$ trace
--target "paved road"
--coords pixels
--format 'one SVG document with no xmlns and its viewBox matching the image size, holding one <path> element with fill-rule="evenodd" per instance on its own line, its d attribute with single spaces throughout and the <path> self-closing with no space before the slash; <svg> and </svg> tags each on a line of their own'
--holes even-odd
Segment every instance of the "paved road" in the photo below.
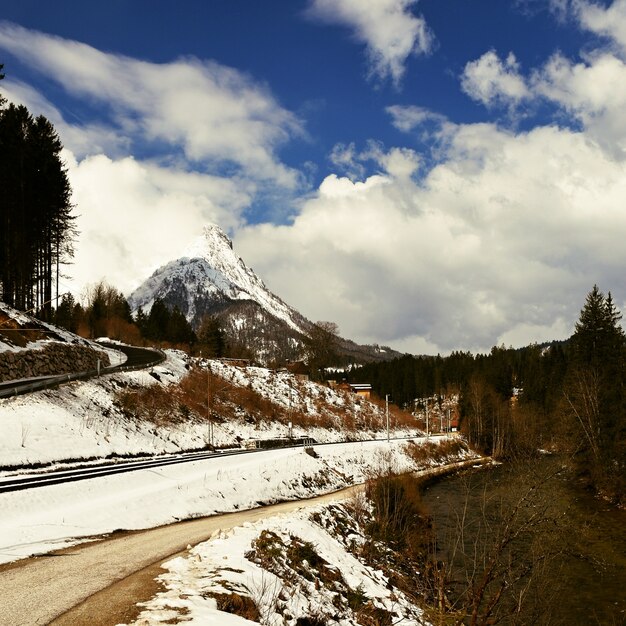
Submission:
<svg viewBox="0 0 626 626">
<path fill-rule="evenodd" d="M 142 369 L 156 365 L 165 360 L 165 355 L 158 350 L 113 344 L 101 344 L 126 354 L 127 358 L 125 363 L 104 368 L 100 371 L 96 370 L 66 374 L 40 377 L 15 381 L 7 381 L 0 383 L 0 398 L 21 395 L 44 389 L 55 387 L 61 384 L 75 380 L 85 380 L 96 377 L 101 374 Z"/>
<path fill-rule="evenodd" d="M 121 532 L 99 541 L 83 544 L 38 557 L 0 566 L 0 626 L 30 626 L 50 624 L 57 626 L 111 626 L 132 621 L 138 613 L 135 603 L 150 599 L 159 588 L 154 579 L 160 572 L 160 564 L 172 557 L 185 551 L 188 545 L 194 545 L 208 539 L 218 530 L 225 530 L 274 515 L 333 501 L 344 499 L 353 493 L 358 486 L 308 500 L 290 502 L 244 511 L 186 521 L 145 531 Z M 489 458 L 467 460 L 424 470 L 418 474 L 433 475 L 446 473 L 454 469 L 491 462 Z"/>
<path fill-rule="evenodd" d="M 209 538 L 216 530 L 224 530 L 278 514 L 345 498 L 355 489 L 349 488 L 342 491 L 304 501 L 288 502 L 261 508 L 183 522 L 145 531 L 119 533 L 106 539 L 69 548 L 43 556 L 0 566 L 0 626 L 30 626 L 50 624 L 57 626 L 109 626 L 132 619 L 136 614 L 135 603 L 151 598 L 158 589 L 153 577 L 159 574 L 160 564 L 175 555 L 185 551 L 188 545 L 194 545 Z"/>
</svg>

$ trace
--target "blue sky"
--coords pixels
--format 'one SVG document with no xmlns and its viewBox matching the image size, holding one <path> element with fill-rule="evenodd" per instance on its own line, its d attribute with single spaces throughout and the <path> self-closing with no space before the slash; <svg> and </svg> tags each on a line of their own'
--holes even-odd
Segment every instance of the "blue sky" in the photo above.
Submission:
<svg viewBox="0 0 626 626">
<path fill-rule="evenodd" d="M 53 120 L 63 139 L 82 232 L 69 286 L 76 291 L 103 277 L 128 293 L 159 265 L 179 256 L 204 222 L 216 222 L 231 234 L 238 252 L 280 296 L 310 318 L 336 320 L 344 336 L 418 353 L 463 349 L 484 350 L 497 343 L 516 345 L 568 336 L 587 292 L 595 282 L 625 304 L 623 243 L 626 221 L 621 204 L 625 182 L 626 121 L 621 118 L 626 99 L 626 0 L 598 3 L 581 0 L 239 0 L 159 2 L 113 0 L 109 3 L 10 1 L 4 2 L 0 32 L 0 59 L 8 76 L 0 85 L 4 94 Z"/>
</svg>

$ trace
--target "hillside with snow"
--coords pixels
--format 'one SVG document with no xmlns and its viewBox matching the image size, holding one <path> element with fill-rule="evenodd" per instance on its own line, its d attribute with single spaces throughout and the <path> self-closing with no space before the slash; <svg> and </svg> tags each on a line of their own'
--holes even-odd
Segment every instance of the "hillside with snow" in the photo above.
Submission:
<svg viewBox="0 0 626 626">
<path fill-rule="evenodd" d="M 400 471 L 435 471 L 438 464 L 475 458 L 463 444 L 449 458 L 417 458 L 408 451 L 413 446 L 439 446 L 446 438 L 424 438 L 412 416 L 391 412 L 389 437 L 384 407 L 348 392 L 302 379 L 285 371 L 191 357 L 182 351 L 168 350 L 166 361 L 147 370 L 110 373 L 85 381 L 73 381 L 57 388 L 0 400 L 0 485 L 16 477 L 72 467 L 97 465 L 105 459 L 114 464 L 126 457 L 142 457 L 216 447 L 217 452 L 210 460 L 163 466 L 155 471 L 138 471 L 29 490 L 1 493 L 3 515 L 0 520 L 0 563 L 45 553 L 122 529 L 144 529 L 188 519 L 328 493 L 365 481 L 379 462 L 392 457 Z M 339 609 L 346 624 L 361 623 L 348 598 L 362 597 L 362 610 L 403 618 L 409 624 L 425 624 L 421 610 L 398 590 L 389 587 L 389 579 L 356 556 L 332 532 L 301 512 L 239 529 L 197 547 L 189 556 L 166 565 L 166 592 L 147 602 L 136 626 L 166 623 L 181 612 L 197 624 L 254 623 L 217 608 L 215 597 L 225 590 L 215 582 L 220 576 L 274 620 L 283 615 L 330 615 Z M 314 542 L 327 571 L 342 569 L 344 577 L 313 591 L 306 572 L 293 576 L 286 561 L 283 570 L 295 584 L 291 601 L 277 606 L 271 596 L 265 606 L 254 581 L 269 580 L 278 587 L 282 578 L 249 559 L 247 554 L 259 535 L 276 532 L 282 545 Z M 280 448 L 259 453 L 229 456 L 220 452 L 243 447 L 248 441 L 286 438 L 313 437 L 313 448 Z M 218 565 L 206 558 L 220 546 L 231 559 Z M 41 339 L 24 344 L 24 352 L 38 353 L 37 344 Z M 61 333 L 54 341 L 72 344 L 74 335 Z M 30 318 L 15 316 L 31 333 Z M 110 349 L 111 361 L 121 357 Z"/>
</svg>

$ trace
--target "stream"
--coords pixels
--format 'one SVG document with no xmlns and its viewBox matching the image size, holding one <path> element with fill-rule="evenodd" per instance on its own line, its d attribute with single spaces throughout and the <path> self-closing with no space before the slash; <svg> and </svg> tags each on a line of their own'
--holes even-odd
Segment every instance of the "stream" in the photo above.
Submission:
<svg viewBox="0 0 626 626">
<path fill-rule="evenodd" d="M 626 512 L 595 498 L 576 483 L 556 458 L 548 457 L 523 466 L 503 465 L 446 477 L 425 487 L 423 499 L 433 518 L 437 537 L 437 558 L 451 565 L 446 591 L 449 602 L 458 605 L 468 602 L 468 580 L 477 583 L 488 568 L 495 545 L 506 543 L 497 567 L 502 567 L 502 580 L 507 579 L 507 590 L 491 615 L 501 617 L 501 624 L 582 625 L 626 625 Z M 508 613 L 506 594 L 511 590 L 523 599 L 520 612 L 514 615 Z M 530 575 L 524 575 L 526 565 L 530 568 Z M 521 573 L 521 581 L 514 582 Z"/>
</svg>

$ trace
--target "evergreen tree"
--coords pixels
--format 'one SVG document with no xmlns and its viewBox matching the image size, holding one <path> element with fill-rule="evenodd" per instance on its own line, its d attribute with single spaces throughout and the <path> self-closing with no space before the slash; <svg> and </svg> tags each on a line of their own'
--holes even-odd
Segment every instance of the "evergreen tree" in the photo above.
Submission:
<svg viewBox="0 0 626 626">
<path fill-rule="evenodd" d="M 592 290 L 588 295 L 571 339 L 572 357 L 565 386 L 566 412 L 579 439 L 580 467 L 589 477 L 596 488 L 620 497 L 624 495 L 626 464 L 626 395 L 624 391 L 626 355 L 626 338 L 620 324 L 621 315 L 617 309 L 610 294 L 606 298 L 595 284 Z"/>
<path fill-rule="evenodd" d="M 175 306 L 170 314 L 165 334 L 165 339 L 174 344 L 190 344 L 195 343 L 196 337 L 189 323 L 178 307 L 179 306 Z"/>
<path fill-rule="evenodd" d="M 170 318 L 170 313 L 162 298 L 156 298 L 152 306 L 147 319 L 145 337 L 157 341 L 162 341 L 166 339 L 167 330 Z"/>
<path fill-rule="evenodd" d="M 67 262 L 73 253 L 71 244 L 75 231 L 70 200 L 71 191 L 66 172 L 60 157 L 62 146 L 58 136 L 49 121 L 43 115 L 34 120 L 25 106 L 11 104 L 0 111 L 0 299 L 19 309 L 36 310 L 41 317 L 50 319 L 54 282 L 58 288 L 60 265 Z"/>
<path fill-rule="evenodd" d="M 213 316 L 205 315 L 202 320 L 198 333 L 198 338 L 199 347 L 205 357 L 221 357 L 225 355 L 226 341 L 225 334 L 217 318 Z"/>
<path fill-rule="evenodd" d="M 76 314 L 76 305 L 75 300 L 71 293 L 67 293 L 62 296 L 61 301 L 55 312 L 55 324 L 72 332 L 77 332 L 78 326 L 78 320 Z"/>
<path fill-rule="evenodd" d="M 138 328 L 142 336 L 147 338 L 147 321 L 148 319 L 142 308 L 140 306 L 135 315 L 134 321 Z"/>
</svg>

